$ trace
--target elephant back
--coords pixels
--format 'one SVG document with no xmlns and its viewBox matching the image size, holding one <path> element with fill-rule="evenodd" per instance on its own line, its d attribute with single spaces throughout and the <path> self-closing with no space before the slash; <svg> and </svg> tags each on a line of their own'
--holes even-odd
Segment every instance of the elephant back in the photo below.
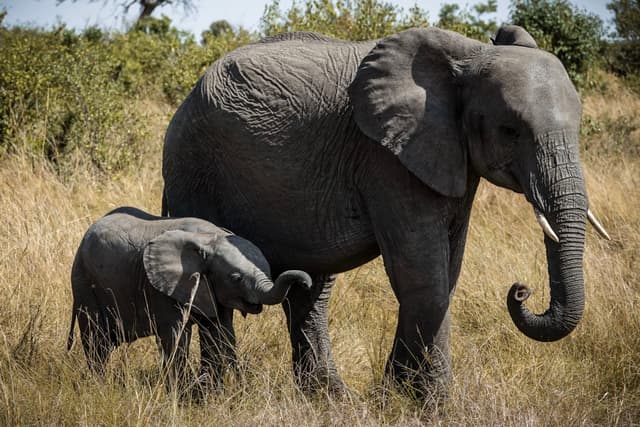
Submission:
<svg viewBox="0 0 640 427">
<path fill-rule="evenodd" d="M 333 43 L 351 43 L 342 40 L 330 37 L 320 33 L 300 31 L 296 31 L 294 32 L 287 32 L 265 37 L 257 41 L 255 44 L 289 41 L 299 41 L 310 42 L 319 41 Z"/>
<path fill-rule="evenodd" d="M 207 71 L 194 89 L 194 93 L 207 108 L 202 109 L 208 123 L 215 123 L 218 132 L 226 139 L 247 139 L 272 145 L 286 145 L 297 141 L 296 135 L 308 135 L 310 131 L 327 129 L 326 121 L 343 115 L 349 103 L 347 88 L 354 76 L 360 61 L 375 43 L 349 43 L 310 33 L 290 33 L 281 35 L 235 50 L 216 61 Z M 240 131 L 246 135 L 233 134 Z"/>
</svg>

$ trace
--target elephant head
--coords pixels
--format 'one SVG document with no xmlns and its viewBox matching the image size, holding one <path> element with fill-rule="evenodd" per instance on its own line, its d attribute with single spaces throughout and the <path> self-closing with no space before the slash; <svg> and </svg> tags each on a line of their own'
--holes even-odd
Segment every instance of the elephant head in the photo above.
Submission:
<svg viewBox="0 0 640 427">
<path fill-rule="evenodd" d="M 216 302 L 228 307 L 240 310 L 243 314 L 250 313 L 256 314 L 261 312 L 262 304 L 273 305 L 282 302 L 293 284 L 311 287 L 311 279 L 304 271 L 292 270 L 282 273 L 274 283 L 270 278 L 270 269 L 266 259 L 260 250 L 249 241 L 238 236 L 190 232 L 181 230 L 169 230 L 150 241 L 144 250 L 143 257 L 144 268 L 151 285 L 156 289 L 183 304 L 191 303 L 192 309 L 209 317 L 216 317 Z"/>
<path fill-rule="evenodd" d="M 512 26 L 497 34 L 495 46 L 478 42 L 448 31 L 433 28 L 408 30 L 380 41 L 361 63 L 349 90 L 355 120 L 363 133 L 395 154 L 401 163 L 431 189 L 447 197 L 463 197 L 469 188 L 468 174 L 480 175 L 495 184 L 524 194 L 545 227 L 545 239 L 551 295 L 550 307 L 543 315 L 532 314 L 522 304 L 530 291 L 522 285 L 514 285 L 508 296 L 508 305 L 513 321 L 524 334 L 536 340 L 549 341 L 560 339 L 572 331 L 582 316 L 584 305 L 584 290 L 582 262 L 588 203 L 579 157 L 580 99 L 563 66 L 555 56 L 536 48 L 535 42 L 524 29 Z"/>
</svg>

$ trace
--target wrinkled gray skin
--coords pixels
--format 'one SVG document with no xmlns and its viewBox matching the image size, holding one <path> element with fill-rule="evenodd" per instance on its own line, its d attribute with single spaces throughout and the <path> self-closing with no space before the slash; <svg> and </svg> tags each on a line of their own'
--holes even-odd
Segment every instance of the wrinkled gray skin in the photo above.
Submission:
<svg viewBox="0 0 640 427">
<path fill-rule="evenodd" d="M 292 344 L 294 372 L 302 387 L 326 386 L 339 392 L 344 387 L 333 362 L 327 330 L 327 306 L 335 274 L 359 266 L 381 254 L 393 289 L 400 305 L 395 340 L 386 368 L 387 376 L 427 392 L 439 389 L 450 377 L 449 336 L 449 305 L 459 275 L 473 198 L 481 176 L 497 185 L 523 194 L 532 206 L 544 214 L 559 237 L 560 244 L 545 237 L 551 292 L 550 306 L 543 315 L 531 314 L 524 306 L 521 288 L 514 288 L 508 298 L 511 317 L 522 332 L 538 341 L 554 341 L 573 331 L 583 313 L 584 300 L 582 263 L 587 199 L 578 153 L 581 106 L 579 97 L 559 59 L 544 51 L 516 45 L 488 45 L 439 28 L 410 29 L 378 41 L 351 43 L 307 33 L 284 34 L 235 50 L 212 64 L 177 111 L 166 133 L 163 158 L 164 214 L 207 218 L 251 239 L 263 252 L 276 272 L 295 266 L 311 273 L 314 283 L 312 290 L 293 289 L 284 305 Z"/>
<path fill-rule="evenodd" d="M 187 357 L 192 325 L 198 322 L 201 346 L 202 376 L 207 381 L 221 378 L 220 348 L 232 351 L 233 336 L 218 326 L 215 320 L 221 308 L 257 314 L 262 310 L 262 304 L 280 304 L 293 283 L 311 287 L 311 279 L 306 273 L 299 271 L 286 271 L 273 283 L 270 278 L 270 266 L 261 251 L 252 243 L 206 221 L 195 218 L 170 219 L 153 216 L 135 208 L 123 207 L 112 211 L 89 228 L 80 244 L 72 268 L 73 309 L 68 348 L 72 345 L 75 320 L 77 316 L 84 350 L 90 367 L 101 374 L 112 349 L 122 343 L 152 335 L 157 337 L 165 366 L 171 365 L 173 379 L 183 379 L 183 369 Z"/>
</svg>

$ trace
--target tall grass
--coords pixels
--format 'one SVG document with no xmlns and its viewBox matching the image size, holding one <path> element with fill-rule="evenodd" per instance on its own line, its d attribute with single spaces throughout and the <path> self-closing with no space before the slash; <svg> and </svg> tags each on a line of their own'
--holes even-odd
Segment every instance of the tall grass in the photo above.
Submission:
<svg viewBox="0 0 640 427">
<path fill-rule="evenodd" d="M 640 421 L 640 312 L 638 263 L 640 259 L 640 157 L 625 149 L 638 142 L 640 100 L 611 81 L 607 92 L 590 94 L 584 103 L 586 121 L 600 127 L 584 136 L 584 164 L 591 206 L 609 230 L 613 241 L 603 241 L 589 228 L 585 256 L 587 306 L 583 321 L 570 336 L 556 343 L 536 343 L 522 336 L 510 322 L 505 305 L 506 292 L 513 281 L 523 281 L 535 289 L 529 305 L 540 312 L 547 306 L 548 296 L 545 251 L 533 213 L 523 197 L 482 182 L 474 207 L 463 269 L 453 303 L 452 354 L 454 378 L 449 398 L 435 419 L 417 403 L 393 393 L 385 406 L 381 404 L 378 388 L 395 329 L 397 306 L 379 259 L 340 276 L 331 300 L 329 325 L 337 366 L 354 393 L 344 401 L 304 396 L 295 389 L 290 371 L 290 351 L 283 313 L 278 307 L 267 307 L 262 315 L 235 319 L 242 374 L 227 378 L 227 390 L 201 404 L 181 402 L 165 392 L 159 371 L 158 354 L 151 337 L 118 349 L 112 356 L 105 380 L 89 375 L 80 344 L 66 354 L 65 345 L 71 316 L 70 267 L 78 243 L 89 224 L 114 207 L 130 204 L 155 213 L 160 211 L 160 144 L 167 117 L 167 106 L 153 104 L 155 118 L 145 152 L 137 163 L 106 182 L 81 163 L 64 179 L 45 162 L 21 153 L 5 157 L 0 164 L 0 289 L 4 297 L 0 312 L 0 425 L 168 425 L 417 425 L 422 423 L 468 425 L 631 425 Z M 627 145 L 610 151 L 610 138 L 625 138 Z M 615 133 L 620 119 L 630 123 L 623 137 Z M 198 354 L 195 342 L 191 353 Z"/>
</svg>

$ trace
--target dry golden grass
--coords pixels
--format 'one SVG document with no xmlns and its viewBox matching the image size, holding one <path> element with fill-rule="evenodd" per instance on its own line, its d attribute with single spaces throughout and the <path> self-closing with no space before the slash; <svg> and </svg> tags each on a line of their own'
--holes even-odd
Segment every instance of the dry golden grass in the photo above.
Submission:
<svg viewBox="0 0 640 427">
<path fill-rule="evenodd" d="M 290 352 L 283 314 L 278 307 L 268 307 L 261 316 L 237 317 L 238 350 L 242 365 L 241 378 L 229 378 L 227 391 L 201 405 L 182 403 L 165 393 L 158 371 L 158 356 L 152 338 L 144 339 L 115 351 L 104 381 L 88 374 L 80 344 L 67 354 L 64 348 L 69 327 L 71 298 L 69 271 L 79 240 L 90 223 L 114 207 L 128 204 L 158 213 L 161 188 L 159 142 L 167 116 L 161 108 L 146 161 L 110 181 L 99 181 L 80 166 L 63 184 L 43 163 L 20 155 L 0 162 L 0 289 L 5 297 L 0 312 L 0 425 L 322 425 L 418 425 L 422 424 L 471 425 L 630 425 L 640 422 L 640 276 L 636 270 L 640 255 L 640 158 L 627 156 L 609 157 L 587 152 L 585 170 L 591 204 L 614 238 L 603 242 L 590 228 L 585 256 L 587 304 L 584 320 L 570 337 L 555 343 L 535 343 L 516 331 L 507 314 L 504 297 L 515 280 L 527 282 L 535 292 L 529 304 L 538 311 L 546 307 L 548 295 L 544 247 L 530 207 L 521 196 L 483 183 L 475 203 L 463 269 L 453 304 L 452 352 L 454 379 L 450 395 L 438 418 L 433 419 L 416 403 L 395 393 L 385 407 L 380 406 L 377 392 L 394 331 L 397 307 L 379 259 L 340 276 L 331 301 L 330 328 L 336 362 L 345 380 L 354 390 L 353 398 L 342 401 L 306 397 L 295 391 L 290 372 Z M 585 113 L 596 120 L 625 117 L 637 124 L 640 100 L 616 85 L 607 95 L 592 95 L 585 100 Z M 594 146 L 606 145 L 606 131 L 590 137 Z"/>
</svg>

